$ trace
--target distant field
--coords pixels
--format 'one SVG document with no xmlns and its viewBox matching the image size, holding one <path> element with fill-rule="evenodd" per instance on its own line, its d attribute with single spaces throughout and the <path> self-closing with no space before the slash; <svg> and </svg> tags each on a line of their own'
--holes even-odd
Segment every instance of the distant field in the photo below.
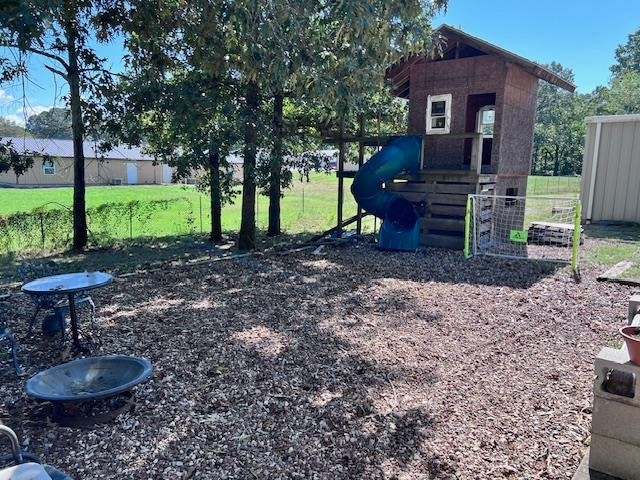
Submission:
<svg viewBox="0 0 640 480">
<path fill-rule="evenodd" d="M 581 177 L 567 177 L 535 176 L 529 176 L 527 190 L 527 195 L 578 195 L 580 192 L 580 185 Z"/>
<path fill-rule="evenodd" d="M 119 186 L 87 187 L 86 195 L 90 229 L 97 243 L 119 239 L 147 236 L 157 237 L 209 231 L 210 219 L 210 202 L 208 196 L 198 192 L 193 186 L 171 185 L 167 186 Z M 20 227 L 22 233 L 17 233 L 6 239 L 2 249 L 21 250 L 52 244 L 52 248 L 69 242 L 70 220 L 60 221 L 63 216 L 68 217 L 72 202 L 72 187 L 60 188 L 0 188 L 0 216 L 23 212 L 31 212 L 35 209 L 54 210 L 58 212 L 48 217 L 57 225 L 52 225 L 37 219 L 31 222 L 31 227 Z M 326 174 L 312 174 L 310 182 L 302 182 L 296 178 L 291 189 L 286 190 L 282 200 L 281 217 L 282 228 L 289 233 L 320 232 L 335 226 L 337 218 L 337 179 L 334 173 Z M 579 177 L 529 177 L 528 195 L 577 195 L 580 186 Z M 232 232 L 239 230 L 241 216 L 241 199 L 239 194 L 233 204 L 223 207 L 223 231 Z M 268 198 L 258 195 L 256 204 L 258 229 L 266 229 L 268 222 Z M 348 218 L 356 214 L 356 204 L 350 192 L 351 179 L 345 179 L 344 211 L 343 218 Z M 363 221 L 364 231 L 373 231 L 375 221 L 370 216 Z M 132 201 L 141 201 L 141 206 L 128 206 Z M 104 204 L 118 204 L 107 209 Z"/>
<path fill-rule="evenodd" d="M 334 174 L 325 174 L 319 173 L 311 176 L 311 182 L 303 183 L 296 179 L 292 189 L 285 191 L 283 202 L 283 219 L 292 224 L 303 212 L 305 217 L 320 213 L 322 217 L 329 215 L 336 209 L 337 195 L 337 180 Z M 135 200 L 156 200 L 176 198 L 187 198 L 199 208 L 200 198 L 203 202 L 203 209 L 209 209 L 208 197 L 198 192 L 191 186 L 172 185 L 156 186 L 110 186 L 88 187 L 86 191 L 87 208 L 113 202 L 127 202 Z M 62 188 L 32 188 L 26 189 L 0 188 L 0 214 L 5 215 L 17 212 L 27 212 L 51 202 L 59 203 L 71 207 L 73 191 L 69 186 Z M 580 189 L 580 177 L 554 177 L 530 176 L 528 183 L 528 195 L 553 195 L 578 194 Z M 349 192 L 350 180 L 345 178 L 345 210 L 355 212 L 355 203 Z M 240 212 L 238 196 L 236 204 L 225 208 L 225 215 L 229 217 L 230 229 L 235 223 L 234 216 Z M 260 196 L 258 200 L 258 208 L 268 206 L 268 198 Z M 259 222 L 264 219 L 260 215 Z M 266 224 L 266 211 L 264 218 Z"/>
<path fill-rule="evenodd" d="M 98 228 L 96 218 L 89 217 L 89 229 L 113 239 L 146 236 L 161 236 L 210 231 L 210 201 L 208 196 L 197 191 L 193 186 L 172 185 L 168 186 L 120 186 L 88 187 L 86 192 L 87 210 L 106 204 L 121 203 L 121 207 L 115 209 L 107 220 L 101 220 Z M 334 174 L 318 174 L 311 175 L 311 182 L 302 182 L 296 178 L 291 189 L 285 191 L 281 209 L 281 224 L 283 229 L 290 233 L 319 232 L 335 226 L 337 215 L 337 180 Z M 20 212 L 30 212 L 43 206 L 47 210 L 69 210 L 72 204 L 72 188 L 67 188 L 0 189 L 0 216 Z M 223 230 L 232 232 L 239 230 L 241 215 L 241 196 L 237 195 L 233 204 L 223 207 Z M 258 195 L 256 204 L 258 229 L 266 229 L 268 222 L 268 198 Z M 166 205 L 155 205 L 152 213 L 127 209 L 126 204 L 136 200 L 147 202 L 170 200 Z M 351 180 L 345 179 L 344 219 L 356 214 L 356 205 L 349 191 Z M 373 230 L 373 219 L 364 219 L 363 224 L 365 231 Z M 40 231 L 21 236 L 40 236 Z M 48 234 L 53 228 L 45 228 Z M 14 239 L 15 248 L 20 248 Z"/>
</svg>

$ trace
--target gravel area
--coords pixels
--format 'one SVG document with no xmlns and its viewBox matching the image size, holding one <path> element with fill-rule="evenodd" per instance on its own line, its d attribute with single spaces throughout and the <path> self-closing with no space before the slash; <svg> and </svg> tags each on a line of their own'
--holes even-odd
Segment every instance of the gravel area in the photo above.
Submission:
<svg viewBox="0 0 640 480">
<path fill-rule="evenodd" d="M 156 368 L 152 379 L 136 388 L 134 411 L 122 414 L 111 423 L 84 428 L 62 427 L 50 421 L 48 405 L 35 402 L 23 393 L 24 379 L 17 379 L 4 361 L 0 372 L 0 413 L 2 422 L 16 429 L 25 448 L 78 479 L 532 479 L 567 479 L 575 472 L 589 439 L 594 355 L 617 338 L 617 327 L 625 322 L 628 298 L 639 289 L 595 280 L 602 269 L 583 264 L 581 283 L 576 283 L 568 269 L 533 263 L 484 258 L 463 259 L 461 253 L 430 248 L 416 254 L 380 252 L 365 244 L 326 248 L 317 256 L 309 250 L 282 255 L 275 252 L 230 260 L 152 271 L 124 278 L 91 293 L 98 306 L 99 354 L 129 354 L 149 358 Z M 31 308 L 23 295 L 13 295 L 13 328 L 20 341 L 22 363 L 30 375 L 68 358 L 68 352 L 39 333 L 27 339 L 25 325 Z M 586 248 L 598 241 L 587 239 Z"/>
</svg>

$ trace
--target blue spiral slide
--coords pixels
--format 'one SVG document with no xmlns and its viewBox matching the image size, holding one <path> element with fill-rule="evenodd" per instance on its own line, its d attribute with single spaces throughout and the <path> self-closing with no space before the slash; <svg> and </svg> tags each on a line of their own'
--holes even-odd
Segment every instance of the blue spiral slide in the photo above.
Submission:
<svg viewBox="0 0 640 480">
<path fill-rule="evenodd" d="M 378 236 L 378 245 L 381 250 L 416 251 L 419 245 L 420 237 L 419 217 L 412 203 L 398 194 L 383 190 L 383 183 L 391 181 L 399 172 L 417 173 L 420 169 L 420 164 L 422 144 L 421 138 L 416 136 L 404 136 L 391 139 L 381 150 L 369 159 L 358 171 L 351 187 L 351 191 L 358 205 L 366 211 L 382 219 L 382 223 Z"/>
</svg>

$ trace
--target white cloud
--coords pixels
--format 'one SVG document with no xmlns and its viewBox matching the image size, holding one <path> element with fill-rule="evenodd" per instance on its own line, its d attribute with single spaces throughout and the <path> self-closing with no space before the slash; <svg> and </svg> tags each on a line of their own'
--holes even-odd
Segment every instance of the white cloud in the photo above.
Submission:
<svg viewBox="0 0 640 480">
<path fill-rule="evenodd" d="M 12 114 L 8 115 L 2 115 L 2 118 L 14 122 L 19 125 L 24 127 L 25 123 L 25 121 L 24 116 L 20 115 Z"/>
<path fill-rule="evenodd" d="M 36 115 L 49 110 L 53 107 L 51 106 L 34 105 L 36 106 L 28 106 L 25 108 L 21 108 L 16 111 L 16 114 L 21 114 L 19 115 L 25 116 L 25 112 L 27 118 L 33 115 Z"/>
<path fill-rule="evenodd" d="M 26 119 L 28 119 L 31 115 L 35 115 L 51 109 L 51 106 L 36 105 L 32 106 L 28 106 L 24 108 L 19 108 L 13 113 L 2 115 L 1 116 L 6 119 L 14 122 L 19 125 L 24 127 L 26 123 Z M 2 90 L 0 90 L 0 106 L 2 97 L 1 95 Z"/>
<path fill-rule="evenodd" d="M 8 104 L 12 102 L 14 99 L 11 95 L 7 94 L 5 90 L 1 89 L 0 90 L 0 106 L 3 106 Z"/>
</svg>

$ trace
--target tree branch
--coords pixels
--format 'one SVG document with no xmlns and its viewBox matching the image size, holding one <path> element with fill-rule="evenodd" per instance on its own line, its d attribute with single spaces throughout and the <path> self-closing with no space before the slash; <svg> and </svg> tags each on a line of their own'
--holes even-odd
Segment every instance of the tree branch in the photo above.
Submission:
<svg viewBox="0 0 640 480">
<path fill-rule="evenodd" d="M 63 66 L 66 71 L 69 67 L 66 61 L 61 57 L 52 53 L 34 48 L 30 47 L 23 48 L 16 44 L 6 43 L 0 43 L 0 46 L 11 48 L 16 48 L 20 50 L 23 50 L 39 55 L 49 58 L 58 62 Z"/>
<path fill-rule="evenodd" d="M 67 74 L 48 65 L 44 65 L 44 67 L 53 73 L 59 75 L 66 80 L 68 79 Z"/>
<path fill-rule="evenodd" d="M 125 79 L 130 77 L 123 74 L 119 73 L 112 72 L 109 70 L 102 68 L 84 68 L 79 70 L 80 73 L 95 72 L 105 73 L 116 76 L 117 77 Z"/>
</svg>

